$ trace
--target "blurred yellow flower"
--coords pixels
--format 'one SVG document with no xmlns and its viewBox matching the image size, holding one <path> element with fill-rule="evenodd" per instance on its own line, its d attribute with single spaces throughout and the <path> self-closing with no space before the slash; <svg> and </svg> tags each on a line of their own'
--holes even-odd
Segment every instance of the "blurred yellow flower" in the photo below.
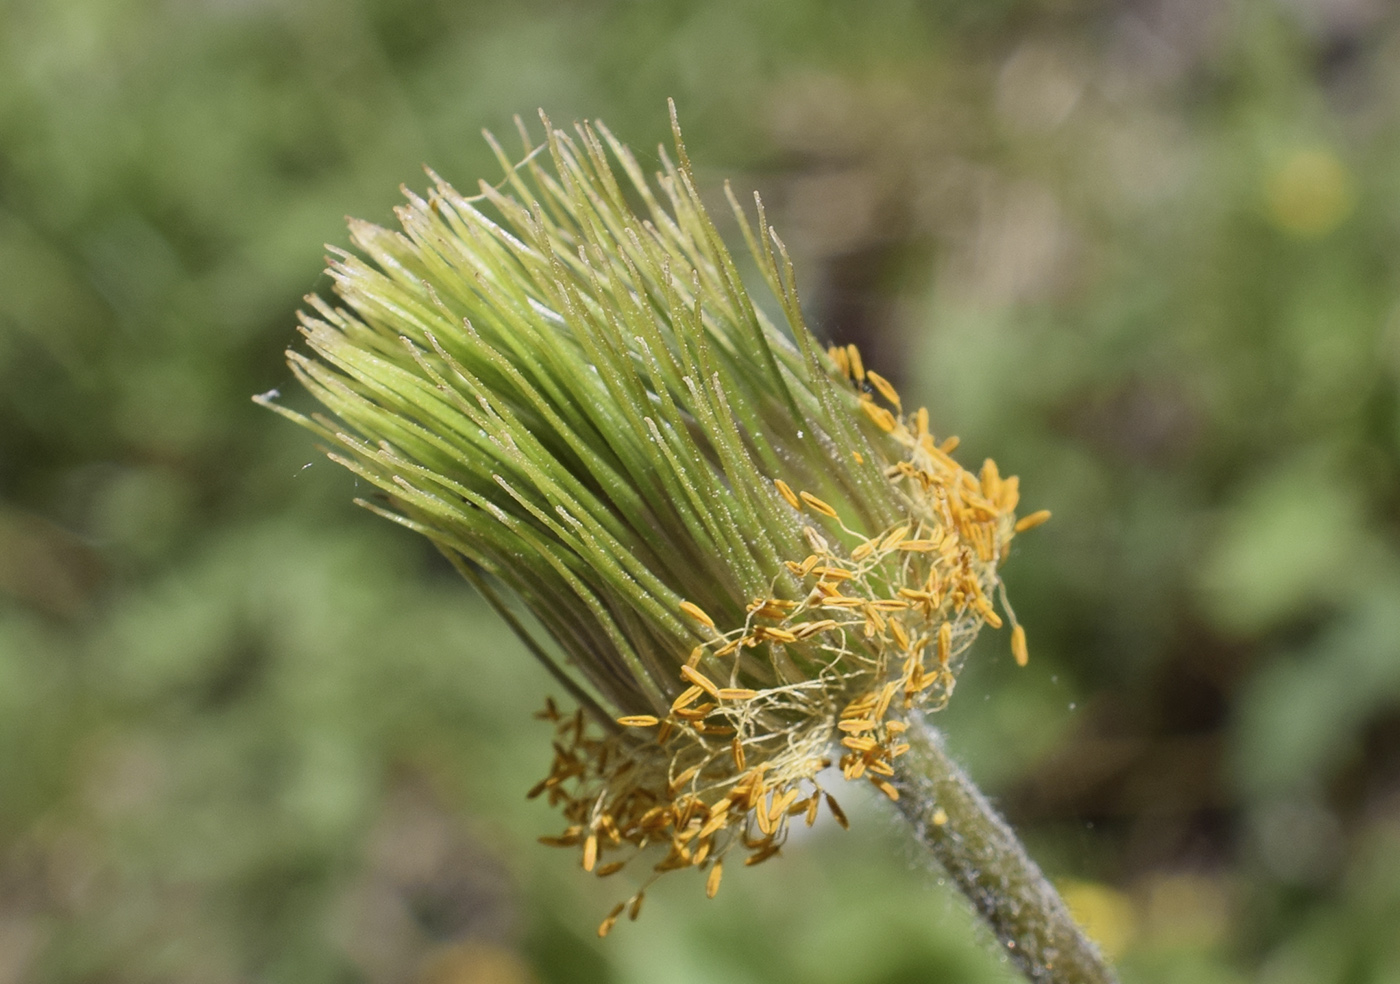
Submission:
<svg viewBox="0 0 1400 984">
<path fill-rule="evenodd" d="M 1268 215 L 1273 224 L 1282 231 L 1303 239 L 1318 238 L 1332 231 L 1350 216 L 1356 204 L 1356 193 L 1353 175 L 1343 162 L 1328 148 L 1297 149 L 1269 174 L 1265 188 Z"/>
<path fill-rule="evenodd" d="M 1061 894 L 1073 917 L 1084 929 L 1086 933 L 1099 947 L 1108 960 L 1115 961 L 1124 953 L 1137 932 L 1137 919 L 1130 898 L 1124 893 L 1099 883 L 1076 881 L 1064 881 L 1057 884 Z"/>
</svg>

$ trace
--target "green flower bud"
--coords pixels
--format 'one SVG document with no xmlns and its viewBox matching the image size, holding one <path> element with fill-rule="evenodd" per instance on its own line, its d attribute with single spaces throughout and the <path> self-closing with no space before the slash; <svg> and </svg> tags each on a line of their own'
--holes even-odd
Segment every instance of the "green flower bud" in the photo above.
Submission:
<svg viewBox="0 0 1400 984">
<path fill-rule="evenodd" d="M 947 701 L 962 655 L 984 622 L 999 628 L 997 569 L 1016 530 L 1017 483 L 988 462 L 974 475 L 950 457 L 956 439 L 935 442 L 923 408 L 907 414 L 892 385 L 864 366 L 855 347 L 821 350 L 804 322 L 787 253 L 755 195 L 755 219 L 728 196 L 748 251 L 783 320 L 775 325 L 752 297 L 696 189 L 673 109 L 676 162 L 663 151 L 654 185 L 602 123 L 555 130 L 514 165 L 493 141 L 506 178 L 468 198 L 432 174 L 434 188 L 398 209 L 401 233 L 356 221 L 349 226 L 357 253 L 339 252 L 329 268 L 343 308 L 312 296 L 301 321 L 309 353 L 289 352 L 292 371 L 332 415 L 305 418 L 273 405 L 332 445 L 330 456 L 384 493 L 364 506 L 429 538 L 494 605 L 579 706 L 575 714 L 545 708 L 557 732 L 550 774 L 532 790 L 561 809 L 568 827 L 547 842 L 579 850 L 584 868 L 608 876 L 655 844 L 652 871 L 708 868 L 708 894 L 717 891 L 723 856 L 738 847 L 751 865 L 776 854 L 796 817 L 811 823 L 823 802 L 845 821 L 816 778 L 835 756 L 847 779 L 866 779 L 889 795 L 909 713 Z M 549 639 L 540 639 L 510 613 L 498 587 L 522 601 Z M 1024 662 L 1024 634 L 1015 628 L 1013 649 Z"/>
</svg>

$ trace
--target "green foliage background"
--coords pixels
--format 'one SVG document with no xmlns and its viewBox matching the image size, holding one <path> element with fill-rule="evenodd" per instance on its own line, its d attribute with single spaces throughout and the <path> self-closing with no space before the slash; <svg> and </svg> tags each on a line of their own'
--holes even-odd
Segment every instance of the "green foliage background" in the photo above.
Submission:
<svg viewBox="0 0 1400 984">
<path fill-rule="evenodd" d="M 732 873 L 709 904 L 695 879 L 657 887 L 641 921 L 598 943 L 591 929 L 619 892 L 533 842 L 555 819 L 522 795 L 548 765 L 547 732 L 529 717 L 551 687 L 510 636 L 422 543 L 349 505 L 355 482 L 247 397 L 290 382 L 281 358 L 302 293 L 321 288 L 319 243 L 342 243 L 344 213 L 389 222 L 400 182 L 422 188 L 424 161 L 464 189 L 495 172 L 478 128 L 510 136 L 512 113 L 602 117 L 643 156 L 665 136 L 665 97 L 675 95 L 702 180 L 759 188 L 795 254 L 813 323 L 930 406 L 938 431 L 962 435 L 965 461 L 993 455 L 1056 520 L 1019 543 L 1005 576 L 1032 643 L 1031 667 L 1017 672 L 1001 638 L 987 637 L 944 720 L 955 749 L 1009 813 L 1134 982 L 1384 982 L 1400 972 L 1400 19 L 1378 0 L 1057 0 L 598 2 L 10 0 L 0 6 L 0 983 L 118 981 L 1009 981 L 962 907 L 906 849 L 886 811 L 851 790 L 852 832 L 821 826 L 762 870 Z"/>
</svg>

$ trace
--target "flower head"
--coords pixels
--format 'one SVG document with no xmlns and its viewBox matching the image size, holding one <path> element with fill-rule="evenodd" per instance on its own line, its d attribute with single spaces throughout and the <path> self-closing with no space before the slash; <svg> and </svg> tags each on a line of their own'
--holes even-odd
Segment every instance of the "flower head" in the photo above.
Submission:
<svg viewBox="0 0 1400 984">
<path fill-rule="evenodd" d="M 653 872 L 702 867 L 712 896 L 731 850 L 754 865 L 778 853 L 792 821 L 812 822 L 823 805 L 845 820 L 816 777 L 835 757 L 848 780 L 867 780 L 889 795 L 908 714 L 947 701 L 963 654 L 984 622 L 998 628 L 999 567 L 1013 535 L 1048 514 L 1015 518 L 1019 487 L 989 460 L 974 475 L 950 457 L 957 439 L 936 440 L 924 409 L 906 411 L 895 389 L 850 347 L 821 350 L 804 322 L 787 253 L 756 196 L 752 219 L 729 192 L 735 220 L 781 321 L 757 304 L 700 200 L 673 112 L 676 161 L 663 152 L 655 184 L 601 123 L 548 134 L 513 164 L 491 137 L 506 178 L 468 198 L 431 173 L 434 189 L 397 210 L 401 233 L 352 220 L 355 253 L 337 251 L 329 269 L 344 308 L 313 296 L 300 320 L 310 354 L 288 353 L 293 372 L 333 416 L 294 417 L 334 446 L 329 455 L 385 493 L 366 507 L 430 538 L 496 607 L 579 706 L 571 715 L 549 702 L 544 713 L 557 730 L 552 767 L 533 792 L 562 809 L 567 829 L 546 841 L 578 850 L 584 869 L 608 876 L 653 846 Z M 538 639 L 509 609 L 497 586 L 519 598 L 553 643 Z M 1024 663 L 1025 635 L 1013 624 L 1012 651 Z"/>
</svg>

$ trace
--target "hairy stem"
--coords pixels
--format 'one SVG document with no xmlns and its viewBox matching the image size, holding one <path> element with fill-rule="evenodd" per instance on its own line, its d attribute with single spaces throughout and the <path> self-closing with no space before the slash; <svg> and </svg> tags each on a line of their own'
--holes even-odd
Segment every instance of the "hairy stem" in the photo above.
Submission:
<svg viewBox="0 0 1400 984">
<path fill-rule="evenodd" d="M 1041 984 L 1116 984 L 1116 975 L 1071 917 L 1058 893 L 1025 851 L 1014 833 L 962 770 L 948 756 L 941 733 L 915 714 L 906 736 L 912 748 L 899 760 L 902 767 L 893 781 L 901 794 L 897 804 L 916 832 L 990 926 L 1007 953 L 1029 980 Z"/>
</svg>

